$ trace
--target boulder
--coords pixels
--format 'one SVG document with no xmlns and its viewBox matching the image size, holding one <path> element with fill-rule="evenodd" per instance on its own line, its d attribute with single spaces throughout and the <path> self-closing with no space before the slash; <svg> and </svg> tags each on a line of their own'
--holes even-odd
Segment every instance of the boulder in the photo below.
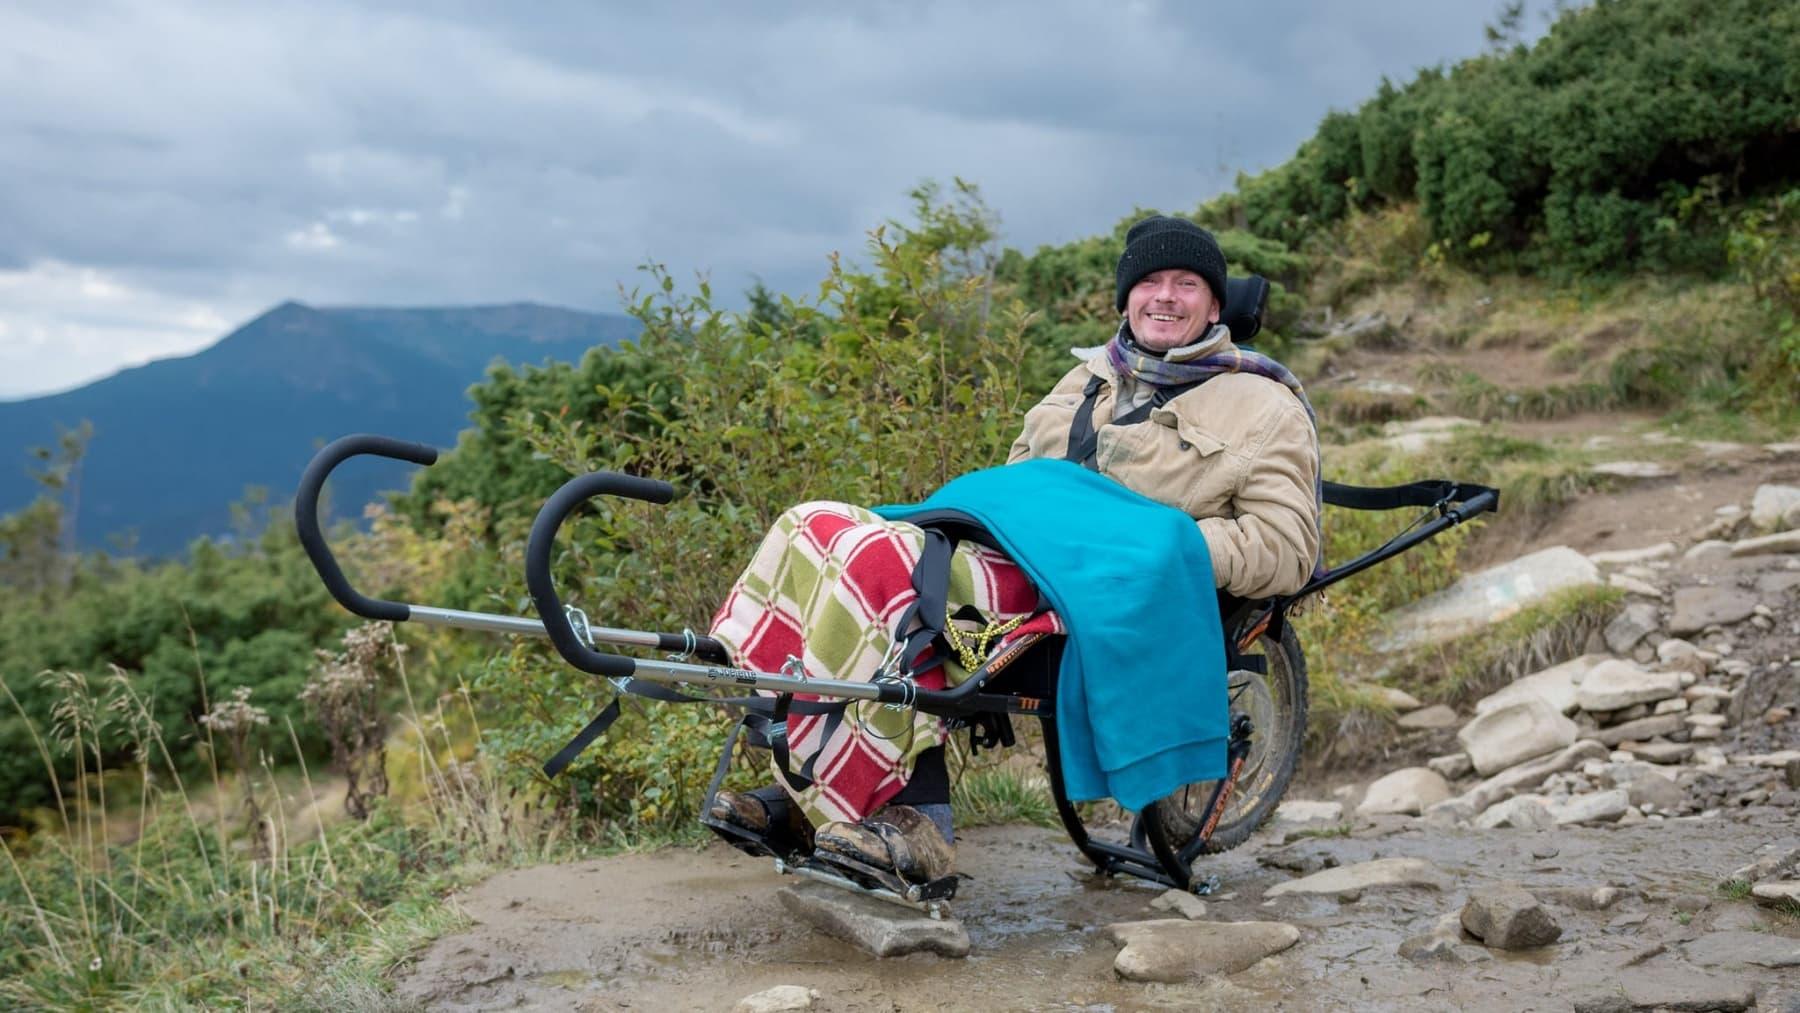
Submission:
<svg viewBox="0 0 1800 1013">
<path fill-rule="evenodd" d="M 1109 939 L 1123 947 L 1113 962 L 1116 974 L 1130 981 L 1176 983 L 1242 971 L 1268 956 L 1291 947 L 1299 938 L 1299 930 L 1291 925 L 1275 922 L 1200 922 L 1176 919 L 1111 924 L 1104 929 Z"/>
<path fill-rule="evenodd" d="M 1734 624 L 1750 617 L 1758 603 L 1756 595 L 1738 588 L 1715 586 L 1693 586 L 1678 588 L 1673 594 L 1673 612 L 1668 627 L 1669 634 L 1682 636 L 1704 630 L 1708 626 Z"/>
<path fill-rule="evenodd" d="M 1540 697 L 1528 696 L 1494 708 L 1478 716 L 1462 728 L 1457 737 L 1470 757 L 1477 772 L 1485 776 L 1566 747 L 1575 741 L 1579 730 L 1574 723 Z"/>
<path fill-rule="evenodd" d="M 1561 927 L 1550 913 L 1533 895 L 1517 885 L 1502 884 L 1479 887 L 1473 890 L 1461 913 L 1460 920 L 1462 927 L 1489 947 L 1509 950 L 1539 947 L 1556 941 L 1562 934 Z"/>
<path fill-rule="evenodd" d="M 1577 685 L 1593 667 L 1608 659 L 1603 654 L 1587 654 L 1518 679 L 1492 694 L 1476 702 L 1473 709 L 1479 715 L 1524 697 L 1539 697 L 1559 712 L 1568 714 L 1577 708 Z"/>
<path fill-rule="evenodd" d="M 1426 807 L 1449 797 L 1452 793 L 1445 778 L 1426 767 L 1413 767 L 1392 772 L 1372 783 L 1358 809 L 1359 814 L 1393 814 L 1420 815 Z"/>
<path fill-rule="evenodd" d="M 1455 727 L 1461 720 L 1455 710 L 1447 705 L 1436 704 L 1402 715 L 1396 722 L 1398 726 L 1410 730 L 1434 730 Z"/>
<path fill-rule="evenodd" d="M 961 922 L 954 919 L 932 919 L 921 913 L 911 912 L 894 905 L 820 883 L 806 882 L 783 888 L 777 895 L 787 912 L 825 934 L 841 938 L 880 958 L 925 951 L 952 958 L 966 957 L 970 950 L 970 940 Z"/>
<path fill-rule="evenodd" d="M 1576 702 L 1581 709 L 1594 712 L 1608 712 L 1620 710 L 1639 703 L 1651 703 L 1681 694 L 1682 687 L 1678 673 L 1647 671 L 1630 662 L 1612 658 L 1595 666 L 1586 673 L 1577 689 Z"/>
<path fill-rule="evenodd" d="M 1751 525 L 1760 531 L 1769 532 L 1785 530 L 1796 526 L 1795 521 L 1800 518 L 1800 487 L 1770 484 L 1759 486 L 1753 496 L 1750 512 Z"/>
<path fill-rule="evenodd" d="M 1265 899 L 1288 895 L 1324 895 L 1343 899 L 1359 896 L 1368 889 L 1411 888 L 1447 889 L 1452 881 L 1428 861 L 1410 858 L 1388 858 L 1322 870 L 1299 879 L 1277 884 L 1264 892 Z"/>
<path fill-rule="evenodd" d="M 1574 825 L 1616 821 L 1631 808 L 1628 792 L 1624 789 L 1611 789 L 1591 794 L 1577 795 L 1551 804 L 1551 813 L 1557 825 Z"/>
<path fill-rule="evenodd" d="M 1790 530 L 1775 534 L 1747 539 L 1732 543 L 1730 553 L 1733 558 L 1769 554 L 1785 554 L 1800 553 L 1800 530 Z"/>
<path fill-rule="evenodd" d="M 1599 571 L 1584 555 L 1567 546 L 1556 546 L 1468 576 L 1450 587 L 1397 610 L 1392 616 L 1391 633 L 1376 644 L 1377 649 L 1390 652 L 1418 645 L 1439 643 L 1499 622 L 1528 606 L 1569 587 L 1600 585 Z"/>
</svg>

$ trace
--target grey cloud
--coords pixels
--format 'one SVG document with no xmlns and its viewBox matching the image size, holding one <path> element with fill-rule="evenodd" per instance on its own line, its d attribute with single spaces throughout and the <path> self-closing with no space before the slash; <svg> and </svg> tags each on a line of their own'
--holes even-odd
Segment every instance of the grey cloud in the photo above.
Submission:
<svg viewBox="0 0 1800 1013">
<path fill-rule="evenodd" d="M 1064 241 L 1106 229 L 1138 205 L 1185 210 L 1229 184 L 1232 174 L 1285 159 L 1329 108 L 1354 106 L 1383 74 L 1408 80 L 1416 67 L 1474 53 L 1491 5 L 1412 0 L 1371 7 L 1307 0 L 1224 6 L 1139 2 L 648 5 L 323 2 L 298 8 L 123 0 L 93 8 L 29 2 L 0 12 L 0 271 L 53 262 L 108 272 L 127 291 L 152 293 L 166 305 L 261 306 L 291 297 L 324 303 L 452 303 L 526 298 L 608 309 L 647 257 L 685 276 L 704 270 L 727 301 L 757 276 L 779 290 L 810 291 L 833 249 L 859 255 L 866 230 L 907 210 L 906 190 L 924 178 L 968 177 L 982 186 L 1015 246 Z M 54 327 L 55 306 L 33 303 L 34 328 Z M 25 312 L 0 291 L 0 322 Z M 92 318 L 71 304 L 69 321 Z"/>
</svg>

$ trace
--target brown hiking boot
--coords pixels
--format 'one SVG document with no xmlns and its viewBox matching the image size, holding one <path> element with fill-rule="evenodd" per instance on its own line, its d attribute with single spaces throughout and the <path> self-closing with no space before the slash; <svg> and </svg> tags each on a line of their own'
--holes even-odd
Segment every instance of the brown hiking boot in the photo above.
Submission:
<svg viewBox="0 0 1800 1013">
<path fill-rule="evenodd" d="M 709 817 L 760 834 L 768 833 L 771 822 L 769 808 L 762 800 L 751 793 L 720 789 L 709 804 L 707 813 Z"/>
<path fill-rule="evenodd" d="M 840 855 L 874 868 L 892 871 L 908 882 L 921 884 L 951 875 L 954 862 L 954 846 L 946 841 L 932 820 L 911 806 L 891 804 L 859 823 L 833 822 L 818 828 L 815 837 L 815 853 Z"/>
<path fill-rule="evenodd" d="M 812 827 L 803 814 L 780 787 L 771 785 L 747 793 L 720 789 L 708 804 L 707 817 L 748 831 L 764 838 L 779 850 L 811 851 L 812 845 Z"/>
</svg>

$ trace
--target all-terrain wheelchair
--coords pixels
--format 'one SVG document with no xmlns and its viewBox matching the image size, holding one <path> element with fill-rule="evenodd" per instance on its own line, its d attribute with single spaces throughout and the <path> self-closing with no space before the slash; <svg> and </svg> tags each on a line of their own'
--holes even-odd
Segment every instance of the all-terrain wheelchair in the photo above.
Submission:
<svg viewBox="0 0 1800 1013">
<path fill-rule="evenodd" d="M 954 689 L 927 689 L 907 677 L 853 682 L 735 668 L 721 643 L 687 630 L 677 633 L 608 628 L 562 603 L 550 568 L 558 529 L 578 508 L 598 495 L 668 503 L 676 492 L 668 482 L 602 471 L 571 479 L 544 504 L 532 527 L 526 554 L 526 579 L 538 619 L 439 608 L 369 598 L 350 586 L 325 540 L 318 516 L 319 495 L 330 472 L 351 456 L 370 455 L 430 465 L 438 454 L 433 448 L 374 435 L 345 436 L 319 451 L 304 473 L 295 502 L 300 541 L 330 592 L 348 611 L 368 619 L 547 637 L 567 664 L 610 681 L 619 694 L 543 768 L 553 778 L 613 723 L 625 693 L 667 703 L 707 702 L 744 711 L 720 757 L 707 800 L 722 782 L 740 734 L 773 751 L 779 767 L 786 771 L 786 720 L 864 701 L 919 711 L 967 729 L 979 748 L 1012 744 L 1014 716 L 1040 721 L 1050 788 L 1060 820 L 1077 849 L 1104 875 L 1124 874 L 1196 893 L 1209 893 L 1217 879 L 1194 873 L 1197 858 L 1242 844 L 1273 813 L 1298 765 L 1306 730 L 1307 660 L 1287 617 L 1296 602 L 1498 506 L 1497 489 L 1442 479 L 1376 489 L 1326 482 L 1322 494 L 1326 504 L 1357 510 L 1420 509 L 1428 513 L 1385 544 L 1342 565 L 1320 571 L 1296 594 L 1250 601 L 1220 593 L 1230 708 L 1226 777 L 1187 785 L 1137 812 L 1122 837 L 1098 836 L 1065 791 L 1058 747 L 1055 676 L 1061 636 L 1036 632 L 1004 641 Z M 913 884 L 877 869 L 816 858 L 790 842 L 707 817 L 703 799 L 702 822 L 739 849 L 774 858 L 779 871 L 831 882 L 933 912 L 956 892 L 956 878 Z M 1230 281 L 1225 319 L 1240 345 L 1258 333 L 1269 286 L 1253 276 Z M 909 517 L 946 544 L 966 539 L 999 550 L 995 538 L 964 515 Z M 928 633 L 943 630 L 945 603 L 926 592 L 916 613 Z M 609 652 L 606 645 L 663 652 L 663 658 L 636 658 Z M 719 689 L 744 695 L 694 694 L 673 687 Z M 1145 630 L 1146 651 L 1153 650 L 1155 630 Z"/>
</svg>

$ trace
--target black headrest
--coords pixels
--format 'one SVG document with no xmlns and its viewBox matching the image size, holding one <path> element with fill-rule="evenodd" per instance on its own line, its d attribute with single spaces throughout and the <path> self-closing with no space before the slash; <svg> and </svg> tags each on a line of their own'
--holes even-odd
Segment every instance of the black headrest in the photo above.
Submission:
<svg viewBox="0 0 1800 1013">
<path fill-rule="evenodd" d="M 1228 326 L 1234 342 L 1241 344 L 1250 341 L 1259 333 L 1270 292 L 1269 282 L 1259 274 L 1229 278 L 1226 285 L 1225 305 L 1220 320 Z"/>
</svg>

